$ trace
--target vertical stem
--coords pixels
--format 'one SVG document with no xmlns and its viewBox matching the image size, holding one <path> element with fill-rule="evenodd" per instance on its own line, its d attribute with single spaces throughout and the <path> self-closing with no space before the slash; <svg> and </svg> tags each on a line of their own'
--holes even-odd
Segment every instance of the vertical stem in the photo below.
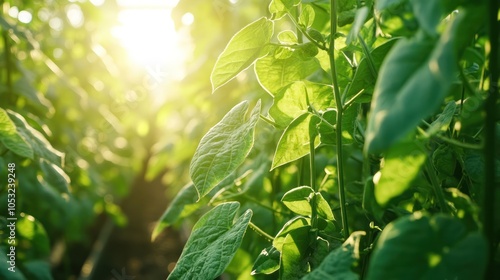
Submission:
<svg viewBox="0 0 500 280">
<path fill-rule="evenodd" d="M 340 90 L 338 86 L 334 52 L 335 52 L 335 36 L 337 32 L 337 0 L 331 0 L 331 13 L 330 22 L 331 28 L 330 33 L 329 55 L 333 88 L 333 92 L 337 108 L 336 121 L 336 137 L 337 145 L 336 143 L 337 161 L 338 181 L 340 206 L 342 221 L 343 234 L 346 239 L 349 235 L 349 230 L 347 217 L 346 206 L 344 183 L 342 139 L 342 126 L 343 106 L 340 94 Z"/>
<path fill-rule="evenodd" d="M 314 192 L 314 196 L 312 197 L 311 206 L 312 210 L 311 217 L 311 225 L 313 229 L 317 229 L 317 214 L 318 216 L 317 207 L 317 201 L 316 196 L 317 188 L 315 183 L 316 179 L 315 172 L 315 159 L 314 161 L 315 154 L 314 139 L 315 138 L 311 137 L 310 142 L 310 158 L 309 162 L 310 162 L 309 166 L 310 170 L 310 185 Z M 312 134 L 311 132 L 310 135 Z"/>
<path fill-rule="evenodd" d="M 482 215 L 483 219 L 484 231 L 489 243 L 489 260 L 486 279 L 496 279 L 495 272 L 494 258 L 496 251 L 496 243 L 494 231 L 495 219 L 495 193 L 496 189 L 495 178 L 495 158 L 496 150 L 495 128 L 496 124 L 495 119 L 495 108 L 498 98 L 499 62 L 499 35 L 498 13 L 499 5 L 498 0 L 489 0 L 489 40 L 491 45 L 491 49 L 489 61 L 490 83 L 488 96 L 486 100 L 485 141 L 484 151 L 485 163 L 485 180 L 483 204 L 483 211 Z"/>
</svg>

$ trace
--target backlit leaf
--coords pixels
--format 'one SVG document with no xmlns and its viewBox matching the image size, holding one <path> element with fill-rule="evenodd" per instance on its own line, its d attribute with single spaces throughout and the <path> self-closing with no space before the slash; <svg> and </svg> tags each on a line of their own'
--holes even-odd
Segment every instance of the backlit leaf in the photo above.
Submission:
<svg viewBox="0 0 500 280">
<path fill-rule="evenodd" d="M 192 159 L 190 167 L 190 174 L 200 198 L 207 194 L 211 190 L 220 182 L 234 171 L 243 162 L 253 146 L 254 140 L 254 129 L 260 114 L 260 100 L 252 111 L 248 120 L 244 120 L 249 104 L 245 101 L 237 105 L 227 113 L 221 121 L 209 130 L 207 134 L 202 139 Z"/>
<path fill-rule="evenodd" d="M 286 129 L 280 139 L 274 156 L 271 169 L 275 168 L 298 159 L 310 153 L 309 141 L 310 141 L 309 133 L 311 128 L 315 128 L 315 126 L 320 120 L 318 117 L 309 113 L 304 113 L 292 121 Z M 319 138 L 315 138 L 315 147 L 319 146 Z"/>
<path fill-rule="evenodd" d="M 252 211 L 248 210 L 233 223 L 239 208 L 239 202 L 222 203 L 202 216 L 195 225 L 176 266 L 167 279 L 214 279 L 221 275 L 232 259 L 240 245 L 252 215 Z"/>
<path fill-rule="evenodd" d="M 28 158 L 33 159 L 34 153 L 32 148 L 16 129 L 16 127 L 9 117 L 7 113 L 4 109 L 0 108 L 0 140 L 5 147 L 20 156 Z"/>
<path fill-rule="evenodd" d="M 273 22 L 263 17 L 246 26 L 234 35 L 224 50 L 220 55 L 217 60 L 211 75 L 212 89 L 214 91 L 225 84 L 232 79 L 239 73 L 247 68 L 257 59 L 263 55 L 263 49 L 270 41 L 273 31 Z"/>
<path fill-rule="evenodd" d="M 381 172 L 381 176 L 377 183 L 375 181 L 375 196 L 376 200 L 381 206 L 385 206 L 392 199 L 402 194 L 411 186 L 411 182 L 415 179 L 419 172 L 427 157 L 426 153 L 422 150 L 421 143 L 411 141 L 399 143 L 388 150 L 384 158 L 384 165 L 380 172 Z"/>
</svg>

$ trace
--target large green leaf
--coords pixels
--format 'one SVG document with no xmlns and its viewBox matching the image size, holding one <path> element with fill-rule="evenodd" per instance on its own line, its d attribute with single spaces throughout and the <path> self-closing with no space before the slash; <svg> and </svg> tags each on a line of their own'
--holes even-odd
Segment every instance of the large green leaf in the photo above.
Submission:
<svg viewBox="0 0 500 280">
<path fill-rule="evenodd" d="M 220 182 L 234 171 L 243 162 L 253 146 L 254 140 L 254 128 L 259 118 L 261 105 L 260 99 L 252 111 L 248 120 L 244 120 L 249 104 L 245 101 L 240 103 L 230 110 L 219 123 L 212 127 L 202 139 L 193 157 L 190 167 L 190 174 L 197 190 L 200 198 L 207 194 L 211 190 Z"/>
<path fill-rule="evenodd" d="M 365 232 L 357 231 L 359 232 L 353 232 L 347 240 L 343 243 L 341 247 L 335 249 L 325 258 L 318 268 L 313 271 L 301 279 L 304 280 L 330 280 L 341 279 L 350 280 L 359 279 L 359 276 L 352 269 L 354 264 L 359 258 L 359 245 L 361 237 L 365 235 Z"/>
<path fill-rule="evenodd" d="M 444 32 L 436 44 L 421 32 L 411 39 L 403 39 L 398 42 L 384 62 L 375 88 L 370 117 L 366 134 L 365 150 L 369 152 L 378 152 L 386 149 L 402 138 L 419 124 L 422 119 L 435 112 L 452 86 L 458 69 L 458 58 L 479 27 L 483 22 L 482 16 L 483 8 L 478 8 L 460 11 Z"/>
<path fill-rule="evenodd" d="M 252 211 L 248 210 L 233 223 L 239 208 L 239 202 L 222 203 L 205 214 L 200 219 L 195 225 L 176 266 L 167 279 L 190 279 L 211 280 L 221 275 L 232 259 L 240 245 L 245 232 L 252 215 Z"/>
<path fill-rule="evenodd" d="M 298 81 L 287 86 L 282 89 L 275 95 L 273 104 L 268 113 L 273 117 L 275 123 L 282 127 L 288 126 L 294 119 L 308 111 L 307 97 L 309 99 L 310 105 L 317 110 L 324 110 L 335 106 L 332 92 L 333 90 L 331 86 L 309 82 L 310 81 Z"/>
<path fill-rule="evenodd" d="M 309 239 L 310 227 L 301 227 L 287 234 L 284 240 L 281 253 L 280 280 L 292 280 L 299 279 L 306 274 L 309 268 L 307 254 L 310 244 Z"/>
<path fill-rule="evenodd" d="M 392 199 L 402 194 L 410 187 L 412 182 L 418 174 L 422 166 L 425 162 L 427 155 L 422 148 L 422 144 L 414 141 L 405 142 L 399 143 L 388 150 L 384 158 L 384 163 L 378 182 L 375 182 L 375 196 L 376 200 L 381 206 L 385 206 Z"/>
<path fill-rule="evenodd" d="M 332 211 L 328 203 L 319 192 L 315 193 L 311 187 L 306 186 L 302 186 L 293 189 L 285 193 L 281 201 L 285 204 L 285 206 L 295 213 L 300 215 L 307 216 L 311 216 L 312 211 L 312 207 L 311 202 L 314 196 L 316 196 L 317 210 L 319 215 L 324 218 L 328 220 L 334 220 L 334 216 Z"/>
<path fill-rule="evenodd" d="M 16 129 L 16 127 L 9 117 L 7 113 L 4 109 L 0 108 L 0 140 L 6 148 L 19 155 L 20 156 L 28 158 L 33 159 L 34 153 L 32 148 L 20 134 Z"/>
<path fill-rule="evenodd" d="M 225 84 L 232 79 L 239 73 L 247 68 L 257 59 L 262 56 L 264 47 L 269 43 L 273 33 L 273 22 L 264 17 L 263 17 L 246 26 L 234 35 L 224 50 L 220 55 L 217 60 L 211 75 L 212 89 L 214 91 Z"/>
<path fill-rule="evenodd" d="M 46 160 L 59 166 L 63 166 L 64 154 L 54 149 L 50 143 L 42 134 L 27 123 L 24 117 L 17 113 L 9 110 L 8 114 L 10 118 L 14 123 L 20 135 L 29 143 L 32 148 L 34 153 L 37 157 L 46 159 Z"/>
<path fill-rule="evenodd" d="M 316 125 L 320 120 L 318 117 L 309 113 L 304 113 L 292 121 L 286 129 L 280 139 L 274 156 L 271 169 L 273 169 L 280 166 L 298 159 L 310 153 L 310 135 L 309 133 L 311 129 L 316 129 Z M 319 138 L 315 138 L 315 147 L 319 146 Z"/>
<path fill-rule="evenodd" d="M 279 90 L 293 82 L 303 80 L 320 68 L 319 63 L 316 58 L 313 58 L 304 60 L 299 52 L 300 51 L 294 51 L 289 57 L 281 59 L 276 58 L 271 54 L 256 61 L 255 65 L 255 69 L 259 82 L 266 91 L 273 96 L 277 94 Z"/>
<path fill-rule="evenodd" d="M 367 279 L 482 279 L 487 262 L 487 244 L 483 236 L 478 232 L 467 232 L 464 225 L 456 218 L 443 215 L 430 216 L 417 211 L 412 215 L 401 218 L 386 226 L 379 238 L 370 262 Z"/>
</svg>

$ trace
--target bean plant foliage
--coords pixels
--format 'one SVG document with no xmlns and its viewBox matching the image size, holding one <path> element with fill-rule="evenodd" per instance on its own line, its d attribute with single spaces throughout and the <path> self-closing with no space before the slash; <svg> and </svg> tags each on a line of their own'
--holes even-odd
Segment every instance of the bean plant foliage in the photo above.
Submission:
<svg viewBox="0 0 500 280">
<path fill-rule="evenodd" d="M 224 273 L 244 279 L 491 279 L 499 265 L 500 207 L 500 154 L 497 140 L 500 132 L 496 86 L 498 61 L 497 10 L 495 1 L 348 0 L 335 1 L 313 0 L 271 0 L 267 14 L 246 25 L 231 38 L 215 63 L 211 76 L 213 95 L 224 94 L 224 87 L 243 71 L 253 71 L 262 91 L 262 97 L 238 103 L 202 139 L 191 161 L 190 170 L 192 182 L 179 192 L 158 223 L 153 239 L 166 227 L 176 224 L 194 213 L 204 213 L 194 226 L 183 252 L 169 279 L 213 279 Z M 32 151 L 21 145 L 15 151 L 29 155 Z"/>
</svg>

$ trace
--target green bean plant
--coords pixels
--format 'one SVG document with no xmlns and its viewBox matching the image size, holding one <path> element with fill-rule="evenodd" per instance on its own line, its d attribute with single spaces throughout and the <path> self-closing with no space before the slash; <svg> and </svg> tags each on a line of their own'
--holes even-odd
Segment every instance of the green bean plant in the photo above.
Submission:
<svg viewBox="0 0 500 280">
<path fill-rule="evenodd" d="M 217 59 L 210 77 L 213 94 L 224 94 L 224 87 L 239 74 L 251 67 L 264 95 L 237 104 L 202 138 L 190 163 L 191 181 L 177 195 L 160 219 L 153 235 L 153 239 L 165 228 L 193 216 L 200 216 L 169 279 L 214 279 L 223 274 L 240 279 L 494 279 L 499 267 L 500 205 L 500 155 L 498 140 L 500 132 L 498 90 L 498 1 L 346 0 L 271 0 L 268 14 L 250 23 L 235 34 Z"/>
</svg>

